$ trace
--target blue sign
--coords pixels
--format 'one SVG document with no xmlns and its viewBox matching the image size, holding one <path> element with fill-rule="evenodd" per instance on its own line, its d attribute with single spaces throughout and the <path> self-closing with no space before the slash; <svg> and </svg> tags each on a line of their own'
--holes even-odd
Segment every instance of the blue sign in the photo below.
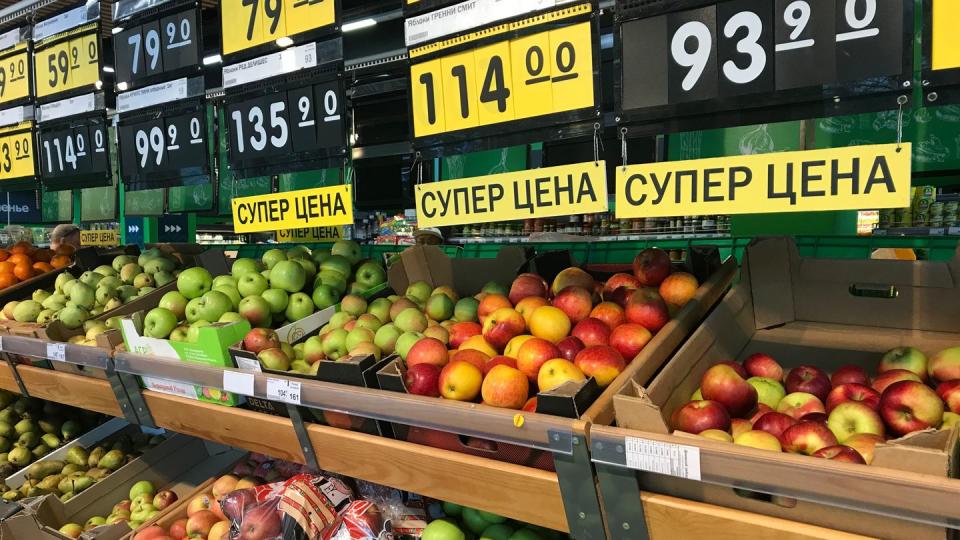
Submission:
<svg viewBox="0 0 960 540">
<path fill-rule="evenodd" d="M 136 244 L 142 247 L 144 246 L 144 226 L 142 217 L 134 216 L 130 216 L 125 219 L 126 226 L 125 231 L 125 244 Z"/>
<path fill-rule="evenodd" d="M 13 191 L 15 192 L 0 193 L 0 222 L 21 223 L 26 223 L 37 224 L 42 222 L 42 215 L 39 207 L 37 203 L 37 191 Z"/>
<path fill-rule="evenodd" d="M 185 243 L 189 241 L 188 222 L 188 218 L 186 214 L 165 214 L 159 218 L 158 231 L 158 241 L 165 243 Z"/>
</svg>

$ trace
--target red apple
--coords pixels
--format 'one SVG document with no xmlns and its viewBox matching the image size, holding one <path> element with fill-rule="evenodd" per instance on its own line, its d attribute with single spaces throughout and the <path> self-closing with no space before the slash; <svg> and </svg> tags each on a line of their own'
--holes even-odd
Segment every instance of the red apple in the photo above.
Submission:
<svg viewBox="0 0 960 540">
<path fill-rule="evenodd" d="M 799 421 L 807 421 L 820 423 L 826 425 L 829 417 L 826 413 L 822 412 L 811 412 L 801 416 Z"/>
<path fill-rule="evenodd" d="M 625 309 L 628 302 L 633 293 L 638 288 L 622 286 L 617 288 L 609 295 L 605 296 L 605 300 L 608 300 L 616 304 Z"/>
<path fill-rule="evenodd" d="M 620 287 L 624 287 L 632 289 L 640 288 L 640 283 L 633 275 L 625 273 L 617 273 L 606 280 L 603 289 L 603 299 L 608 300 L 610 295 Z"/>
<path fill-rule="evenodd" d="M 668 253 L 662 249 L 656 248 L 647 248 L 639 253 L 635 258 L 633 262 L 633 273 L 640 285 L 646 287 L 658 287 L 672 271 L 672 264 Z"/>
<path fill-rule="evenodd" d="M 852 383 L 860 384 L 866 386 L 870 386 L 870 382 L 869 377 L 864 369 L 855 365 L 845 365 L 834 372 L 831 378 L 831 384 L 835 387 L 843 384 Z"/>
<path fill-rule="evenodd" d="M 281 517 L 278 511 L 272 505 L 262 504 L 245 511 L 242 521 L 239 526 L 239 540 L 266 540 L 281 537 L 282 533 Z"/>
<path fill-rule="evenodd" d="M 743 366 L 746 372 L 748 377 L 763 377 L 779 381 L 783 381 L 784 371 L 778 362 L 772 357 L 764 353 L 754 353 L 746 358 L 743 362 Z"/>
<path fill-rule="evenodd" d="M 561 358 L 561 352 L 557 346 L 547 340 L 539 338 L 532 338 L 522 344 L 517 354 L 517 368 L 527 376 L 529 380 L 536 381 L 541 367 L 544 363 L 552 359 Z"/>
<path fill-rule="evenodd" d="M 824 413 L 825 409 L 823 403 L 815 396 L 811 394 L 802 392 L 795 392 L 785 396 L 778 405 L 777 411 L 792 417 L 796 419 L 800 419 L 806 415 L 812 413 Z"/>
<path fill-rule="evenodd" d="M 458 348 L 468 339 L 473 336 L 482 334 L 482 327 L 479 323 L 473 322 L 456 322 L 449 329 L 449 346 L 452 348 Z"/>
<path fill-rule="evenodd" d="M 517 369 L 517 363 L 516 359 L 508 356 L 500 355 L 491 359 L 485 363 L 482 370 L 485 377 L 489 372 L 491 370 L 498 365 L 504 365 L 512 368 Z"/>
<path fill-rule="evenodd" d="M 835 387 L 828 395 L 825 404 L 825 409 L 827 413 L 831 412 L 836 406 L 843 402 L 852 401 L 861 402 L 876 411 L 879 410 L 880 394 L 870 387 L 855 383 L 846 383 Z"/>
<path fill-rule="evenodd" d="M 571 335 L 580 339 L 586 347 L 608 344 L 611 330 L 605 323 L 598 319 L 589 317 L 577 323 L 571 331 Z"/>
<path fill-rule="evenodd" d="M 593 305 L 591 293 L 586 289 L 580 287 L 572 286 L 561 290 L 552 300 L 552 305 L 564 312 L 572 323 L 575 324 L 589 317 Z"/>
<path fill-rule="evenodd" d="M 747 380 L 750 376 L 741 364 L 731 361 L 722 361 L 717 363 L 717 365 L 726 365 L 730 367 L 736 371 L 738 375 Z"/>
<path fill-rule="evenodd" d="M 926 429 L 939 427 L 942 422 L 944 410 L 944 403 L 934 391 L 922 383 L 910 380 L 897 382 L 887 387 L 881 395 L 880 413 L 886 424 L 893 433 L 901 436 L 913 432 Z"/>
<path fill-rule="evenodd" d="M 759 417 L 753 424 L 753 429 L 767 432 L 775 436 L 780 437 L 783 432 L 790 427 L 798 423 L 799 421 L 785 414 L 776 412 L 769 412 Z"/>
<path fill-rule="evenodd" d="M 481 394 L 484 402 L 490 406 L 513 409 L 521 409 L 528 399 L 529 389 L 529 381 L 525 374 L 517 369 L 504 365 L 499 365 L 490 370 L 482 381 Z"/>
<path fill-rule="evenodd" d="M 877 376 L 872 383 L 872 388 L 882 395 L 888 387 L 897 382 L 908 381 L 922 382 L 919 376 L 910 371 L 901 369 L 895 369 L 885 372 Z"/>
<path fill-rule="evenodd" d="M 601 388 L 608 386 L 624 369 L 626 365 L 624 359 L 616 349 L 605 345 L 589 346 L 578 353 L 575 359 L 575 365 L 588 377 L 592 376 Z"/>
<path fill-rule="evenodd" d="M 687 304 L 694 296 L 699 287 L 699 283 L 693 275 L 686 272 L 675 272 L 665 278 L 659 287 L 659 291 L 665 302 L 669 305 L 680 308 Z"/>
<path fill-rule="evenodd" d="M 803 421 L 790 427 L 783 432 L 780 438 L 784 451 L 792 453 L 811 455 L 822 448 L 839 444 L 835 436 L 825 425 L 816 422 Z"/>
<path fill-rule="evenodd" d="M 554 296 L 558 295 L 563 289 L 573 286 L 581 288 L 592 293 L 595 286 L 595 281 L 593 277 L 582 269 L 576 267 L 572 267 L 563 270 L 555 277 L 551 286 L 551 291 Z"/>
<path fill-rule="evenodd" d="M 636 357 L 652 338 L 652 335 L 649 330 L 639 324 L 627 323 L 619 326 L 612 331 L 609 338 L 609 344 L 621 354 L 628 364 Z"/>
<path fill-rule="evenodd" d="M 724 406 L 733 417 L 741 417 L 752 411 L 757 405 L 758 395 L 756 389 L 735 371 L 732 367 L 722 364 L 711 366 L 703 375 L 700 388 L 704 399 L 718 402 Z"/>
<path fill-rule="evenodd" d="M 423 337 L 416 342 L 409 350 L 407 356 L 406 361 L 408 368 L 418 364 L 426 363 L 435 365 L 440 369 L 447 364 L 449 360 L 449 353 L 446 346 L 439 340 L 435 338 Z"/>
<path fill-rule="evenodd" d="M 960 379 L 960 346 L 956 346 L 940 351 L 930 358 L 928 365 L 928 375 L 934 382 L 940 382 L 957 379 Z"/>
<path fill-rule="evenodd" d="M 785 382 L 785 388 L 788 393 L 801 392 L 805 392 L 814 395 L 822 402 L 826 399 L 832 387 L 829 379 L 823 371 L 816 367 L 807 365 L 803 365 L 792 369 L 788 372 Z"/>
<path fill-rule="evenodd" d="M 748 420 L 741 418 L 733 418 L 731 421 L 731 427 L 730 432 L 734 438 L 743 433 L 753 430 L 752 422 Z"/>
<path fill-rule="evenodd" d="M 641 325 L 646 328 L 652 333 L 656 333 L 669 321 L 670 317 L 666 304 L 658 292 L 651 288 L 641 288 L 633 292 L 625 308 L 626 318 L 628 322 Z"/>
<path fill-rule="evenodd" d="M 613 302 L 607 301 L 596 305 L 590 313 L 590 317 L 603 321 L 611 331 L 625 322 L 625 313 L 623 307 Z"/>
<path fill-rule="evenodd" d="M 827 425 L 837 438 L 838 442 L 843 443 L 852 435 L 860 433 L 871 433 L 882 437 L 885 433 L 884 423 L 880 416 L 875 410 L 860 402 L 854 401 L 847 401 L 837 405 L 829 415 Z"/>
<path fill-rule="evenodd" d="M 560 357 L 572 362 L 578 353 L 585 348 L 584 343 L 578 338 L 573 336 L 569 336 L 559 341 L 556 345 L 557 348 L 560 352 Z"/>
<path fill-rule="evenodd" d="M 410 366 L 407 370 L 404 379 L 404 383 L 409 393 L 431 397 L 440 397 L 439 380 L 441 369 L 437 365 L 426 363 Z"/>
<path fill-rule="evenodd" d="M 897 369 L 903 369 L 915 373 L 924 383 L 928 377 L 928 361 L 926 355 L 917 349 L 912 347 L 897 347 L 886 352 L 883 356 L 878 366 L 878 374 Z"/>
<path fill-rule="evenodd" d="M 186 538 L 187 533 L 186 531 L 187 519 L 178 519 L 171 525 L 168 532 L 171 537 L 175 539 L 180 540 Z"/>
<path fill-rule="evenodd" d="M 689 402 L 673 412 L 671 422 L 673 429 L 690 433 L 697 434 L 709 429 L 729 430 L 731 423 L 731 418 L 725 407 L 717 402 L 703 400 Z"/>
<path fill-rule="evenodd" d="M 194 514 L 188 518 L 186 526 L 187 534 L 189 538 L 206 538 L 214 524 L 218 523 L 219 519 L 213 512 L 207 510 L 203 510 Z"/>
<path fill-rule="evenodd" d="M 874 434 L 856 434 L 846 439 L 844 445 L 852 448 L 858 452 L 863 458 L 866 464 L 872 464 L 874 457 L 874 451 L 877 444 L 884 442 L 884 438 Z"/>
<path fill-rule="evenodd" d="M 945 403 L 950 412 L 956 413 L 960 414 L 960 379 L 955 379 L 953 380 L 945 381 L 939 384 L 936 389 L 936 393 Z"/>
<path fill-rule="evenodd" d="M 480 394 L 483 377 L 482 371 L 474 365 L 468 362 L 456 361 L 445 366 L 441 371 L 439 382 L 440 395 L 447 399 L 462 401 L 472 401 Z"/>
<path fill-rule="evenodd" d="M 524 273 L 516 277 L 511 286 L 508 297 L 511 303 L 515 305 L 524 298 L 532 296 L 547 298 L 548 286 L 545 280 L 541 276 L 530 273 Z"/>
<path fill-rule="evenodd" d="M 496 310 L 504 308 L 512 308 L 513 306 L 507 297 L 503 295 L 494 293 L 490 294 L 486 294 L 480 301 L 477 311 L 478 319 L 481 325 L 485 322 L 486 318 Z"/>
<path fill-rule="evenodd" d="M 753 411 L 749 419 L 752 425 L 758 419 L 766 413 L 775 411 L 771 407 L 763 403 L 758 403 L 757 408 Z"/>
<path fill-rule="evenodd" d="M 521 314 L 511 308 L 500 308 L 487 316 L 483 324 L 483 338 L 498 350 L 502 350 L 512 338 L 523 333 L 526 327 L 526 322 Z"/>
<path fill-rule="evenodd" d="M 490 360 L 490 357 L 483 352 L 472 349 L 463 349 L 465 350 L 451 351 L 450 354 L 450 362 L 457 361 L 465 361 L 474 365 L 483 372 Z"/>
<path fill-rule="evenodd" d="M 782 452 L 782 447 L 777 437 L 766 432 L 755 430 L 748 430 L 737 434 L 733 439 L 734 444 L 750 447 L 758 449 L 776 452 Z"/>
<path fill-rule="evenodd" d="M 866 464 L 864 458 L 854 449 L 844 445 L 835 445 L 822 448 L 811 454 L 815 457 L 823 458 L 836 461 L 852 463 Z"/>
<path fill-rule="evenodd" d="M 527 412 L 536 412 L 537 404 L 537 396 L 532 396 L 534 397 L 529 398 L 524 405 L 521 410 Z"/>
<path fill-rule="evenodd" d="M 152 504 L 158 510 L 164 510 L 178 500 L 178 498 L 175 492 L 168 490 L 162 490 L 155 495 Z"/>
<path fill-rule="evenodd" d="M 281 343 L 277 333 L 273 330 L 265 328 L 252 328 L 246 335 L 243 340 L 243 348 L 248 351 L 255 353 L 255 354 L 267 349 L 277 348 L 281 348 Z"/>
</svg>

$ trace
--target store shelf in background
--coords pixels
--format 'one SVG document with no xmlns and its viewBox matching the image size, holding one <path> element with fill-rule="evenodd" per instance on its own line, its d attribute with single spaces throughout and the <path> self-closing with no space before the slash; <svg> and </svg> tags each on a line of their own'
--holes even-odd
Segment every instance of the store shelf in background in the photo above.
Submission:
<svg viewBox="0 0 960 540">
<path fill-rule="evenodd" d="M 960 236 L 960 227 L 905 227 L 903 228 L 878 228 L 873 230 L 872 234 L 876 236 Z"/>
</svg>

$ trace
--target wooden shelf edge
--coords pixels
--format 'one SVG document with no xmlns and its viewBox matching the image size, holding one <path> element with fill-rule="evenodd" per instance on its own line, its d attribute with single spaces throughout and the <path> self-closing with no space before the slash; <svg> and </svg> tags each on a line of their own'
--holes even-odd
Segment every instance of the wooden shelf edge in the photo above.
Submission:
<svg viewBox="0 0 960 540">
<path fill-rule="evenodd" d="M 117 417 L 123 417 L 123 413 L 110 386 L 109 382 L 105 380 L 48 369 L 22 365 L 18 365 L 17 369 L 30 396 L 101 413 Z M 4 366 L 8 371 L 10 366 Z M 15 389 L 16 383 L 12 382 Z"/>
<path fill-rule="evenodd" d="M 13 374 L 12 369 L 6 361 L 0 361 L 0 389 L 7 390 L 20 395 L 20 391 Z"/>
<path fill-rule="evenodd" d="M 307 428 L 320 464 L 323 469 L 509 517 L 517 520 L 567 532 L 569 528 L 566 519 L 557 474 L 547 471 L 376 436 L 319 425 L 311 425 Z"/>
<path fill-rule="evenodd" d="M 869 540 L 867 537 L 783 519 L 676 498 L 642 491 L 641 495 L 649 536 L 653 540 L 666 539 L 675 540 L 711 538 L 717 540 L 749 538 L 757 540 Z"/>
</svg>

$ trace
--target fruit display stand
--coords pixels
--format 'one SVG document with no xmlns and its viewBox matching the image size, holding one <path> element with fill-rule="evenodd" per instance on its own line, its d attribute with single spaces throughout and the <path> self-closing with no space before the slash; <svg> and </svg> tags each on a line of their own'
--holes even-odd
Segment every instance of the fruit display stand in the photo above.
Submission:
<svg viewBox="0 0 960 540">
<path fill-rule="evenodd" d="M 956 344 L 957 303 L 946 299 L 955 297 L 959 258 L 950 263 L 914 263 L 895 261 L 834 261 L 801 259 L 790 241 L 772 239 L 758 242 L 749 248 L 741 283 L 731 291 L 650 384 L 625 380 L 614 399 L 617 428 L 596 423 L 590 427 L 590 444 L 610 538 L 641 538 L 653 533 L 655 515 L 649 505 L 634 504 L 649 491 L 767 516 L 878 537 L 949 538 L 960 514 L 954 502 L 960 493 L 955 467 L 957 444 L 957 430 L 915 434 L 895 443 L 878 446 L 871 466 L 765 451 L 684 434 L 670 434 L 665 425 L 673 410 L 688 400 L 702 373 L 714 363 L 766 349 L 790 362 L 838 364 L 878 358 L 887 349 L 912 343 L 938 348 Z"/>
</svg>

